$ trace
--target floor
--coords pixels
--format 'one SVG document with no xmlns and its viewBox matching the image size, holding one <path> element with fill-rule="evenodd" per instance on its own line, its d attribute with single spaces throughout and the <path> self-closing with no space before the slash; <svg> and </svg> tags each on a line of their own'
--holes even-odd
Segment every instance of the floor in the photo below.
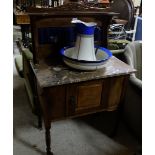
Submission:
<svg viewBox="0 0 155 155">
<path fill-rule="evenodd" d="M 70 119 L 54 122 L 51 129 L 52 141 L 52 150 L 54 153 L 54 155 L 107 155 L 141 155 L 137 153 L 137 152 L 141 146 L 139 142 L 135 139 L 126 127 L 122 122 L 119 124 L 117 133 L 113 138 L 109 137 L 109 134 L 112 130 L 115 123 L 114 118 L 116 114 L 114 113 L 101 113 L 75 119 Z M 13 149 L 14 155 L 45 155 L 45 140 L 44 135 L 45 131 L 44 129 L 40 130 L 37 127 L 37 120 L 36 116 L 32 113 L 29 105 L 29 101 L 26 92 L 23 79 L 18 76 L 16 69 L 14 64 L 13 72 L 14 82 L 13 91 L 13 111 L 14 115 L 13 119 L 14 131 L 14 144 L 13 142 L 14 150 Z M 17 39 L 21 37 L 20 28 L 14 25 L 14 57 L 19 54 L 19 51 L 16 43 Z"/>
</svg>

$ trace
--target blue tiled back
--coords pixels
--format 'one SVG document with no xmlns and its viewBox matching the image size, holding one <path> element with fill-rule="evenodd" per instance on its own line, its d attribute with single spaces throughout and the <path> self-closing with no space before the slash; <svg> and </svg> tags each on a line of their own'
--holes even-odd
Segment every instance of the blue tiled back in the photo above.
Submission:
<svg viewBox="0 0 155 155">
<path fill-rule="evenodd" d="M 38 31 L 39 41 L 38 39 L 39 44 L 49 44 L 51 43 L 51 39 L 49 38 L 54 37 L 56 37 L 58 40 L 59 41 L 63 42 L 64 46 L 69 46 L 73 44 L 76 40 L 76 38 L 77 32 L 75 27 L 51 27 L 47 28 L 48 27 L 44 28 L 39 28 Z M 95 41 L 97 41 L 101 39 L 101 33 L 99 29 L 95 29 L 95 31 L 94 35 Z"/>
</svg>

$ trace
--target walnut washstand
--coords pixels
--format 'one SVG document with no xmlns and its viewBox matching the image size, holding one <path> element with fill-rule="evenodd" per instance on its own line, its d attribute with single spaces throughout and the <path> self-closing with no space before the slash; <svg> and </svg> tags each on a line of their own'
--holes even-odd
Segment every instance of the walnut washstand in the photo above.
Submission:
<svg viewBox="0 0 155 155">
<path fill-rule="evenodd" d="M 101 29 L 101 39 L 95 42 L 95 44 L 100 46 L 107 47 L 107 33 L 108 27 L 112 18 L 117 13 L 110 12 L 110 10 L 104 10 L 92 9 L 79 4 L 74 5 L 76 4 L 67 4 L 63 6 L 51 9 L 44 9 L 30 8 L 28 11 L 30 18 L 32 35 L 33 55 L 33 60 L 30 64 L 31 74 L 32 77 L 31 82 L 34 86 L 35 89 L 36 99 L 41 109 L 46 131 L 45 137 L 46 137 L 47 154 L 50 155 L 52 154 L 50 145 L 51 141 L 50 130 L 52 121 L 81 116 L 102 111 L 112 111 L 117 109 L 118 105 L 122 102 L 125 92 L 126 85 L 128 78 L 131 73 L 135 72 L 135 70 L 126 64 L 115 57 L 111 57 L 106 63 L 103 69 L 101 69 L 89 72 L 74 70 L 66 66 L 59 55 L 58 52 L 61 48 L 65 46 L 64 42 L 63 37 L 55 38 L 53 42 L 48 43 L 44 44 L 40 44 L 39 39 L 38 33 L 41 28 L 58 27 L 64 28 L 68 26 L 72 26 L 70 22 L 72 18 L 77 17 L 82 20 L 87 21 L 92 21 L 97 22 Z"/>
</svg>

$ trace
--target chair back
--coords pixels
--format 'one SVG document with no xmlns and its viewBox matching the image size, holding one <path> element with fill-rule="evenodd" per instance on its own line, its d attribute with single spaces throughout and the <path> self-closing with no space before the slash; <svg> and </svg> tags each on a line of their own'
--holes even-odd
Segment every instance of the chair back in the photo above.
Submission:
<svg viewBox="0 0 155 155">
<path fill-rule="evenodd" d="M 115 12 L 120 13 L 120 14 L 116 16 L 120 19 L 123 19 L 128 21 L 126 25 L 125 23 L 125 28 L 128 30 L 130 30 L 133 24 L 134 16 L 134 5 L 132 0 L 113 0 L 113 4 L 112 2 L 110 6 L 111 8 L 111 10 Z"/>
<path fill-rule="evenodd" d="M 138 79 L 142 80 L 142 42 L 140 41 L 134 41 L 130 43 L 125 47 L 125 55 L 127 63 L 137 70 L 137 72 L 135 74 Z"/>
</svg>

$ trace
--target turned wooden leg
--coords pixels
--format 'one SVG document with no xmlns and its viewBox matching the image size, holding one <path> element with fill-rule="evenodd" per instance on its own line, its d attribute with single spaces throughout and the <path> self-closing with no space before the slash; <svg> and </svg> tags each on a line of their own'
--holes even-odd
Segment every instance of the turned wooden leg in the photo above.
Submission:
<svg viewBox="0 0 155 155">
<path fill-rule="evenodd" d="M 50 131 L 50 127 L 47 127 L 45 132 L 46 144 L 46 149 L 47 155 L 53 155 L 53 153 L 51 151 L 51 140 Z"/>
<path fill-rule="evenodd" d="M 37 95 L 35 95 L 34 100 L 35 105 L 36 109 L 36 111 L 38 122 L 38 129 L 42 130 L 42 113 L 39 100 Z"/>
<path fill-rule="evenodd" d="M 45 99 L 44 93 L 43 93 L 42 89 L 39 88 L 41 87 L 37 87 L 38 95 L 39 102 L 45 105 L 46 110 L 42 112 L 41 110 L 41 106 L 38 106 L 40 111 L 39 115 L 40 114 L 42 113 L 42 114 L 44 122 L 45 128 L 45 133 L 46 147 L 46 151 L 47 155 L 53 155 L 53 153 L 51 151 L 51 137 L 50 133 L 51 125 L 51 121 L 48 114 L 49 114 L 48 108 L 46 107 L 47 103 Z"/>
</svg>

